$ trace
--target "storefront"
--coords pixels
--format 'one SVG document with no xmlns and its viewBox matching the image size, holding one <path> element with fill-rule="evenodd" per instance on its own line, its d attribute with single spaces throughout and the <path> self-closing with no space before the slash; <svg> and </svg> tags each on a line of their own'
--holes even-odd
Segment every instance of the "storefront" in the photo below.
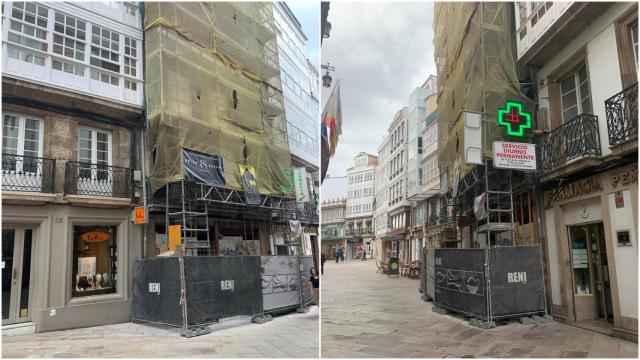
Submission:
<svg viewBox="0 0 640 360">
<path fill-rule="evenodd" d="M 610 328 L 612 334 L 623 337 L 637 337 L 638 279 L 637 217 L 638 209 L 637 165 L 630 165 L 568 183 L 544 193 L 545 208 L 544 215 L 547 249 L 551 313 L 557 319 L 605 329 Z"/>
<path fill-rule="evenodd" d="M 18 333 L 40 332 L 101 325 L 131 321 L 131 298 L 132 260 L 141 255 L 141 243 L 142 227 L 131 223 L 131 208 L 99 209 L 62 205 L 26 206 L 4 205 L 2 223 L 2 297 L 3 331 L 14 330 Z"/>
</svg>

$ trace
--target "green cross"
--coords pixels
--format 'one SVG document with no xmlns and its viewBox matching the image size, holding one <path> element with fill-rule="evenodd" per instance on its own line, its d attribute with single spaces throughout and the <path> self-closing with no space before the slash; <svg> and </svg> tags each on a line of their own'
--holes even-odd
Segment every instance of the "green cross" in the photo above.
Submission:
<svg viewBox="0 0 640 360">
<path fill-rule="evenodd" d="M 498 117 L 498 125 L 506 127 L 508 135 L 522 137 L 524 134 L 524 129 L 531 129 L 531 114 L 522 110 L 522 104 L 514 101 L 507 101 L 505 109 L 498 109 L 497 119 Z"/>
</svg>

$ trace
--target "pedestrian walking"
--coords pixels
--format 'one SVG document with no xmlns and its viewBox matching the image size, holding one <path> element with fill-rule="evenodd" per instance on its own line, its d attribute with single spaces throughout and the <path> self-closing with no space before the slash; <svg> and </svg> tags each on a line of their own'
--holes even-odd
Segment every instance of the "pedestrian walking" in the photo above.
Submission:
<svg viewBox="0 0 640 360">
<path fill-rule="evenodd" d="M 319 306 L 320 299 L 319 298 L 319 276 L 315 267 L 310 268 L 310 276 L 309 281 L 307 285 L 314 297 L 316 305 Z"/>
<path fill-rule="evenodd" d="M 362 253 L 362 261 L 366 261 L 366 249 L 364 249 Z"/>
<path fill-rule="evenodd" d="M 335 256 L 336 262 L 337 263 L 339 263 L 340 258 L 341 254 L 340 255 L 340 250 L 337 250 L 336 253 L 336 258 Z"/>
<path fill-rule="evenodd" d="M 326 259 L 324 253 L 321 253 L 321 273 L 322 275 L 324 271 L 323 268 L 324 270 L 324 265 L 326 261 Z"/>
</svg>

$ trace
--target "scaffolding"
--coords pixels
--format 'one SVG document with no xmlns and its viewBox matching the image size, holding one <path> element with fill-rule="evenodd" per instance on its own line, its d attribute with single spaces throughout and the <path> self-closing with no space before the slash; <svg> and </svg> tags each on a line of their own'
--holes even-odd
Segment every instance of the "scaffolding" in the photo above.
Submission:
<svg viewBox="0 0 640 360">
<path fill-rule="evenodd" d="M 249 219 L 253 235 L 253 221 L 267 222 L 270 233 L 274 222 L 284 222 L 296 217 L 295 196 L 281 82 L 272 4 L 259 2 L 154 2 L 145 4 L 145 57 L 146 99 L 152 157 L 149 182 L 154 198 L 152 209 L 163 214 L 166 226 L 180 224 L 182 243 L 187 255 L 212 255 L 211 218 L 239 218 L 246 238 L 245 219 Z M 189 181 L 183 152 L 188 150 L 218 159 L 220 166 L 220 184 Z M 261 201 L 257 204 L 247 202 L 241 166 L 251 166 Z M 260 229 L 260 238 L 267 235 Z"/>
<path fill-rule="evenodd" d="M 147 113 L 153 146 L 153 157 L 150 178 L 153 192 L 167 184 L 185 180 L 182 150 L 186 149 L 222 158 L 225 187 L 241 191 L 242 183 L 239 164 L 254 166 L 257 185 L 261 194 L 292 195 L 291 163 L 280 78 L 276 38 L 271 3 L 147 3 L 145 13 L 145 41 Z"/>
<path fill-rule="evenodd" d="M 438 74 L 439 165 L 441 172 L 448 174 L 444 184 L 448 190 L 443 196 L 440 218 L 442 244 L 461 243 L 460 228 L 467 226 L 473 215 L 473 205 L 476 197 L 485 194 L 486 218 L 477 219 L 477 232 L 487 234 L 487 243 L 491 243 L 492 234 L 511 232 L 512 239 L 514 230 L 512 172 L 494 168 L 491 160 L 493 141 L 509 140 L 505 128 L 497 125 L 497 111 L 505 105 L 508 100 L 521 102 L 526 111 L 532 112 L 535 103 L 520 93 L 515 55 L 513 51 L 513 4 L 496 2 L 452 3 L 436 2 L 434 23 L 435 41 L 435 58 Z M 465 164 L 464 112 L 476 112 L 482 114 L 482 149 L 483 165 Z M 528 142 L 527 136 L 518 142 Z M 449 21 L 454 17 L 460 21 Z M 450 235 L 455 228 L 455 236 Z"/>
</svg>

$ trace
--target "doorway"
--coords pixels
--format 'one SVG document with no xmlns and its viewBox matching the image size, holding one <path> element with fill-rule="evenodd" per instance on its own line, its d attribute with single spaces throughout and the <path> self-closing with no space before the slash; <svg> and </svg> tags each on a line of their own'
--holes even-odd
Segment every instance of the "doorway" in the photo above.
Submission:
<svg viewBox="0 0 640 360">
<path fill-rule="evenodd" d="M 32 262 L 34 251 L 34 229 L 6 226 L 2 231 L 2 325 L 31 321 L 31 308 L 32 280 L 34 272 L 34 263 Z"/>
<path fill-rule="evenodd" d="M 577 321 L 593 319 L 610 323 L 614 323 L 611 295 L 611 288 L 604 227 L 602 222 L 569 227 L 569 238 L 571 251 L 574 307 L 575 316 Z"/>
</svg>

